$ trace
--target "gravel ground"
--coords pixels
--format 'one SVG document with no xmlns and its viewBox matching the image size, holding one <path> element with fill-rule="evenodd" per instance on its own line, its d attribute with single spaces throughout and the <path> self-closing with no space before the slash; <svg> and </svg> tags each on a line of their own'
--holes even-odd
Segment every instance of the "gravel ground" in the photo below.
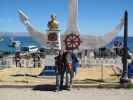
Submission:
<svg viewBox="0 0 133 100">
<path fill-rule="evenodd" d="M 5 88 L 1 88 L 0 91 L 0 100 L 133 100 L 133 90 L 115 89 L 91 89 L 93 88 L 85 89 L 74 89 L 70 91 L 66 91 L 66 90 L 58 92 L 42 90 L 23 89 L 15 89 Z"/>
</svg>

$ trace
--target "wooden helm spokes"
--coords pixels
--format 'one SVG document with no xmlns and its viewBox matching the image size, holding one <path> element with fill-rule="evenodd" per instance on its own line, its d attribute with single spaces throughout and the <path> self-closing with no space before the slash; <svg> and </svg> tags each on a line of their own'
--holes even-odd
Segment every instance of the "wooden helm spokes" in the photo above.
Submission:
<svg viewBox="0 0 133 100">
<path fill-rule="evenodd" d="M 80 38 L 79 35 L 73 34 L 68 34 L 70 35 L 66 36 L 65 41 L 66 49 L 75 49 L 79 48 L 81 40 L 80 42 Z"/>
</svg>

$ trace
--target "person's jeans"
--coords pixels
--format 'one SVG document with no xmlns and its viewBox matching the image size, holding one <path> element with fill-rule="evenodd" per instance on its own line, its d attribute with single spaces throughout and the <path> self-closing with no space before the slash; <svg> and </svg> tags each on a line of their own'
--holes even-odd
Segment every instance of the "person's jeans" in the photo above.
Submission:
<svg viewBox="0 0 133 100">
<path fill-rule="evenodd" d="M 72 84 L 73 75 L 73 71 L 68 72 L 67 70 L 66 73 L 66 86 L 67 88 L 71 88 Z"/>
<path fill-rule="evenodd" d="M 63 88 L 64 76 L 65 71 L 64 70 L 61 74 L 60 85 L 60 89 L 62 89 Z"/>
<path fill-rule="evenodd" d="M 78 61 L 77 63 L 73 63 L 73 72 L 75 72 L 75 74 L 76 74 L 78 66 L 79 66 L 79 65 Z"/>
<path fill-rule="evenodd" d="M 61 76 L 57 71 L 56 76 L 56 90 L 58 90 L 59 92 L 60 88 L 60 84 Z"/>
<path fill-rule="evenodd" d="M 62 90 L 63 86 L 64 78 L 64 74 L 66 74 L 66 84 L 65 84 L 67 88 L 70 88 L 72 84 L 73 74 L 73 70 L 69 72 L 66 67 L 65 65 L 64 68 L 64 69 L 62 73 L 61 74 L 60 87 Z"/>
</svg>

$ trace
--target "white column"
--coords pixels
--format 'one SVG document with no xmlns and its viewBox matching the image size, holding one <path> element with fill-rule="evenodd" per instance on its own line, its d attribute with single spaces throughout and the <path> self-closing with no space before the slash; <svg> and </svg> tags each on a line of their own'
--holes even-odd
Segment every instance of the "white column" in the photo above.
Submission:
<svg viewBox="0 0 133 100">
<path fill-rule="evenodd" d="M 79 34 L 77 23 L 78 9 L 78 0 L 69 0 L 69 15 L 68 28 L 66 32 L 66 34 L 69 34 L 73 32 L 74 33 Z"/>
<path fill-rule="evenodd" d="M 62 49 L 61 44 L 61 35 L 59 31 L 58 36 L 58 44 L 59 48 L 57 49 L 61 50 Z"/>
</svg>

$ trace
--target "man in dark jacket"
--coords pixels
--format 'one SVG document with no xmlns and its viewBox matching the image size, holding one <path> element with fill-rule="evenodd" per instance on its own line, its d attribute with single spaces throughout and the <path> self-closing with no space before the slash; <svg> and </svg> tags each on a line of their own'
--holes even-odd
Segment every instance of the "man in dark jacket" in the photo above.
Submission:
<svg viewBox="0 0 133 100">
<path fill-rule="evenodd" d="M 15 57 L 16 67 L 21 67 L 21 62 L 20 61 L 21 59 L 20 52 L 16 52 Z"/>
<path fill-rule="evenodd" d="M 63 73 L 63 68 L 62 55 L 60 50 L 59 53 L 55 58 L 55 62 L 56 70 L 56 90 L 59 91 L 61 86 L 60 84 L 61 82 L 61 76 Z"/>
<path fill-rule="evenodd" d="M 41 62 L 40 55 L 37 53 L 33 53 L 33 59 L 34 65 L 33 63 L 34 68 L 37 67 L 41 67 L 41 63 L 40 60 Z"/>
</svg>

